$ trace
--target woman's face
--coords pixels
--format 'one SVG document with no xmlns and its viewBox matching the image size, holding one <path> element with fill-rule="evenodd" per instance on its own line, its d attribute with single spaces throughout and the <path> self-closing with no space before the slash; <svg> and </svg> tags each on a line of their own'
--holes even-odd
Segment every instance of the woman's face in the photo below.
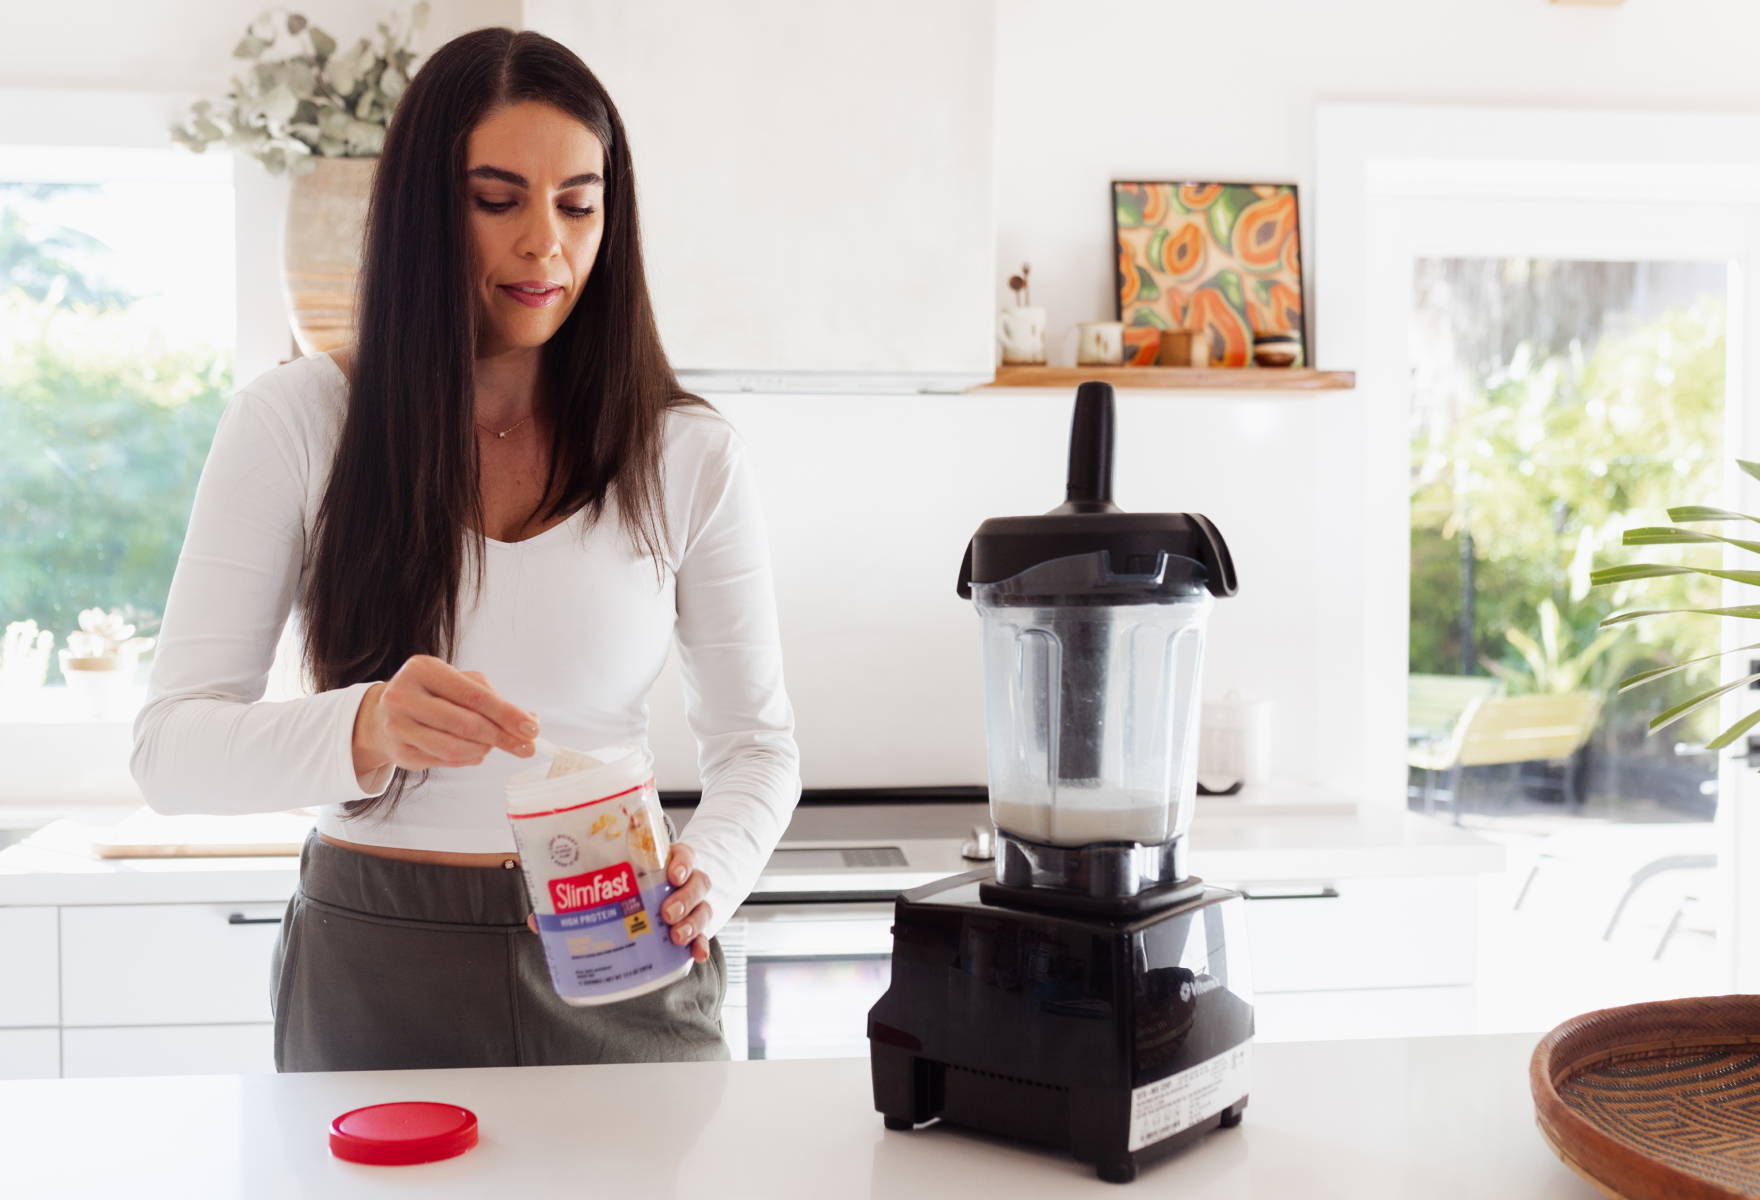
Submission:
<svg viewBox="0 0 1760 1200">
<path fill-rule="evenodd" d="M 480 357 L 540 346 L 550 338 L 569 315 L 593 267 L 603 232 L 604 150 L 588 127 L 554 107 L 538 102 L 522 102 L 493 111 L 468 135 L 466 190 L 479 305 Z M 546 289 L 541 295 L 517 290 L 520 284 Z"/>
</svg>

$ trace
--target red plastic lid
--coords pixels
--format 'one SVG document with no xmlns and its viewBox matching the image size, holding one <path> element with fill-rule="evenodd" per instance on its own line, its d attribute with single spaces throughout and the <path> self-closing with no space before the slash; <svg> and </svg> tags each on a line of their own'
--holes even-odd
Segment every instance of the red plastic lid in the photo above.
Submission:
<svg viewBox="0 0 1760 1200">
<path fill-rule="evenodd" d="M 478 1143 L 478 1126 L 475 1114 L 457 1105 L 423 1101 L 408 1101 L 371 1105 L 346 1112 L 332 1121 L 329 1143 L 333 1155 L 349 1161 L 377 1165 L 405 1165 L 436 1161 L 460 1155 Z"/>
</svg>

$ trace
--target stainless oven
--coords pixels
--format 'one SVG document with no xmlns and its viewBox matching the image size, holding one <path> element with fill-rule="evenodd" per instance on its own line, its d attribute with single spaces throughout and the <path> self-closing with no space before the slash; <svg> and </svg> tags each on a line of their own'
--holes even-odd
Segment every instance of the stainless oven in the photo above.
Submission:
<svg viewBox="0 0 1760 1200">
<path fill-rule="evenodd" d="M 868 1053 L 865 1016 L 889 984 L 892 904 L 881 903 L 747 904 L 720 933 L 729 980 L 721 1019 L 735 1059 L 861 1057 Z"/>
<path fill-rule="evenodd" d="M 976 822 L 989 829 L 983 804 L 951 806 L 899 805 L 888 812 L 873 804 L 839 810 L 830 804 L 799 813 L 747 901 L 719 933 L 729 977 L 722 1022 L 735 1059 L 866 1057 L 866 1014 L 889 984 L 893 900 L 899 892 L 981 865 L 960 855 Z M 875 836 L 881 828 L 912 836 Z"/>
</svg>

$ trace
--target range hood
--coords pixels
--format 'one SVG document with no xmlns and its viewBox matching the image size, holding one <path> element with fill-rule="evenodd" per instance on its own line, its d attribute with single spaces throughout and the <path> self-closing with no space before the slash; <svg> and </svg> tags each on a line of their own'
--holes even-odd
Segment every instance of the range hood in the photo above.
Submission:
<svg viewBox="0 0 1760 1200">
<path fill-rule="evenodd" d="M 685 387 L 701 393 L 803 394 L 950 393 L 991 381 L 996 360 L 996 311 L 1007 299 L 996 264 L 994 113 L 995 5 L 937 0 L 893 0 L 881 21 L 866 7 L 743 0 L 694 6 L 640 5 L 614 0 L 525 0 L 524 21 L 576 50 L 617 100 L 638 175 L 643 258 L 662 342 Z"/>
<path fill-rule="evenodd" d="M 991 382 L 995 373 L 986 371 L 948 372 L 919 371 L 709 370 L 678 370 L 679 383 L 688 391 L 698 394 L 760 393 L 765 394 L 824 394 L 875 395 L 933 393 L 954 395 Z"/>
</svg>

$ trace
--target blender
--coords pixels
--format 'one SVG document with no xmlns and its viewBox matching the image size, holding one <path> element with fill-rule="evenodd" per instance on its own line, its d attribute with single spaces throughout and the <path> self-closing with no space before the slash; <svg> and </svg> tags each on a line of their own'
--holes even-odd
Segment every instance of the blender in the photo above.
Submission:
<svg viewBox="0 0 1760 1200">
<path fill-rule="evenodd" d="M 1242 1118 L 1254 1015 L 1241 897 L 1189 874 L 1187 835 L 1195 796 L 1200 681 L 1206 620 L 1215 601 L 1237 590 L 1233 562 L 1218 528 L 1201 514 L 1126 513 L 1111 501 L 1114 395 L 1106 382 L 1087 382 L 1078 389 L 1070 439 L 1066 501 L 1045 515 L 987 519 L 972 537 L 960 570 L 957 592 L 974 603 L 981 622 L 990 810 L 996 830 L 994 864 L 905 892 L 896 899 L 891 983 L 867 1020 L 875 1102 L 890 1130 L 937 1120 L 1068 1150 L 1108 1181 L 1129 1182 L 1141 1164 Z"/>
</svg>

